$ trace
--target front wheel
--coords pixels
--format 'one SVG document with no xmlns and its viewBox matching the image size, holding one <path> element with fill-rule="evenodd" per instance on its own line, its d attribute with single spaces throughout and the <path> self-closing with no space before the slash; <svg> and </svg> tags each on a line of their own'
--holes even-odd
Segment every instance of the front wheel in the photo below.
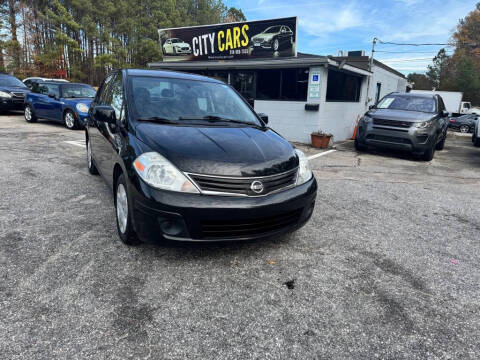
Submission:
<svg viewBox="0 0 480 360">
<path fill-rule="evenodd" d="M 89 173 L 93 175 L 97 175 L 99 174 L 97 169 L 93 161 L 92 154 L 92 150 L 90 141 L 88 138 L 87 143 L 87 164 Z"/>
<path fill-rule="evenodd" d="M 278 51 L 279 47 L 279 43 L 278 39 L 275 39 L 273 43 L 273 49 L 274 51 Z"/>
<path fill-rule="evenodd" d="M 73 130 L 77 129 L 77 122 L 75 118 L 75 116 L 73 112 L 69 110 L 67 110 L 64 115 L 64 121 L 65 125 L 68 129 Z"/>
<path fill-rule="evenodd" d="M 135 232 L 133 228 L 131 216 L 131 207 L 129 203 L 126 182 L 125 177 L 122 173 L 118 179 L 116 183 L 115 199 L 117 231 L 122 242 L 127 245 L 136 245 L 138 242 Z"/>
<path fill-rule="evenodd" d="M 436 147 L 435 145 L 433 146 L 423 154 L 422 159 L 425 161 L 431 161 L 433 159 Z"/>
<path fill-rule="evenodd" d="M 472 140 L 475 147 L 480 147 L 480 138 L 475 135 L 477 134 L 474 134 L 474 136 Z"/>
<path fill-rule="evenodd" d="M 436 150 L 440 150 L 440 151 L 444 149 L 445 142 L 446 140 L 446 136 L 447 136 L 445 132 L 445 135 L 444 135 L 442 140 L 438 143 L 437 142 L 436 149 Z"/>
<path fill-rule="evenodd" d="M 31 106 L 27 104 L 25 107 L 24 112 L 24 116 L 26 121 L 30 123 L 33 123 L 37 121 L 37 117 L 35 115 Z"/>
<path fill-rule="evenodd" d="M 355 149 L 360 152 L 364 151 L 368 148 L 364 145 L 359 143 L 357 139 L 355 139 L 354 142 Z"/>
</svg>

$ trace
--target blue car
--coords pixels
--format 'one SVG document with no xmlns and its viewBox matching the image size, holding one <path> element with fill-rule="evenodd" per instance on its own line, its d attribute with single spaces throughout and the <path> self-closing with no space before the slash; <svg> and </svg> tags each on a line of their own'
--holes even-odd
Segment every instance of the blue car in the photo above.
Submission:
<svg viewBox="0 0 480 360">
<path fill-rule="evenodd" d="M 88 84 L 57 82 L 35 82 L 32 86 L 32 90 L 25 98 L 25 120 L 28 122 L 35 122 L 39 119 L 45 119 L 64 123 L 68 129 L 75 129 L 84 128 L 86 119 L 90 105 L 96 93 L 95 89 Z"/>
</svg>

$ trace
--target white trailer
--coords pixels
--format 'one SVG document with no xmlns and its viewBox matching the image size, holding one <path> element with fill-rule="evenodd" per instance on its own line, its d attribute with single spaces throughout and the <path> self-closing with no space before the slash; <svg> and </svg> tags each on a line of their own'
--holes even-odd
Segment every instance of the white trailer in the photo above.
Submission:
<svg viewBox="0 0 480 360">
<path fill-rule="evenodd" d="M 462 101 L 463 96 L 462 92 L 439 91 L 419 90 L 411 90 L 411 93 L 426 94 L 437 94 L 441 96 L 444 102 L 446 109 L 449 113 L 456 114 L 468 114 L 473 113 L 480 114 L 480 110 L 472 107 L 470 102 L 466 102 Z"/>
</svg>

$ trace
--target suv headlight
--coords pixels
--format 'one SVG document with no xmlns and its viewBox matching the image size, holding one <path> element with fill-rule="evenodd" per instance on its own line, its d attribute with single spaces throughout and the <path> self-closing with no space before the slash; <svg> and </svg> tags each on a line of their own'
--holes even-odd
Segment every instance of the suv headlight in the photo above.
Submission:
<svg viewBox="0 0 480 360">
<path fill-rule="evenodd" d="M 12 95 L 6 92 L 2 91 L 0 91 L 0 98 L 8 98 L 6 99 L 12 98 Z"/>
<path fill-rule="evenodd" d="M 80 112 L 87 113 L 89 109 L 89 106 L 83 103 L 80 103 L 76 104 L 76 109 Z"/>
<path fill-rule="evenodd" d="M 420 129 L 424 129 L 432 127 L 434 124 L 434 120 L 431 120 L 423 122 L 415 123 L 414 127 Z"/>
<path fill-rule="evenodd" d="M 191 193 L 199 193 L 198 190 L 187 177 L 165 158 L 161 155 L 155 152 L 150 152 L 140 155 L 134 162 L 134 167 L 137 173 L 146 183 L 155 188 L 163 190 Z"/>
<path fill-rule="evenodd" d="M 299 167 L 298 171 L 296 184 L 297 186 L 302 184 L 310 180 L 313 176 L 312 170 L 311 170 L 308 159 L 303 152 L 297 149 L 294 150 L 299 158 Z"/>
</svg>

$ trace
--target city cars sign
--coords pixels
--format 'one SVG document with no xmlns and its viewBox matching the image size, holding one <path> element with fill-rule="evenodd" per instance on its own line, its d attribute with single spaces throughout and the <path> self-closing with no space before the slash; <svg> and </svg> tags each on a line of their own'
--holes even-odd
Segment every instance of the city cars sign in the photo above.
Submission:
<svg viewBox="0 0 480 360">
<path fill-rule="evenodd" d="M 265 20 L 189 27 L 159 29 L 159 37 L 164 61 L 221 60 L 230 60 L 250 58 L 289 57 L 297 56 L 297 17 Z"/>
</svg>

